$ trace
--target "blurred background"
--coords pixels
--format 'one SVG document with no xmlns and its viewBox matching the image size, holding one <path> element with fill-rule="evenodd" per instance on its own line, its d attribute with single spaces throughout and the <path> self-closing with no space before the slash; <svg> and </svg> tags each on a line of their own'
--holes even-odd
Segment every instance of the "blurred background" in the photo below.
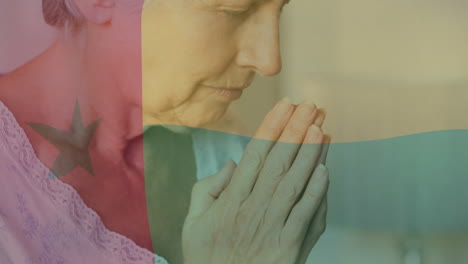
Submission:
<svg viewBox="0 0 468 264">
<path fill-rule="evenodd" d="M 296 103 L 308 98 L 327 111 L 327 119 L 323 129 L 334 137 L 327 162 L 332 177 L 329 196 L 328 229 L 310 256 L 308 263 L 355 264 L 380 263 L 403 264 L 468 263 L 468 212 L 465 204 L 468 199 L 465 189 L 468 185 L 468 170 L 462 166 L 466 163 L 468 142 L 465 131 L 468 127 L 468 72 L 468 0 L 325 0 L 305 1 L 294 0 L 285 8 L 282 26 L 283 72 L 274 78 L 258 78 L 254 84 L 234 106 L 251 129 L 255 129 L 265 114 L 275 102 L 286 95 Z M 0 72 L 8 72 L 32 58 L 48 47 L 54 39 L 55 31 L 42 22 L 41 1 L 23 0 L 0 0 Z"/>
</svg>

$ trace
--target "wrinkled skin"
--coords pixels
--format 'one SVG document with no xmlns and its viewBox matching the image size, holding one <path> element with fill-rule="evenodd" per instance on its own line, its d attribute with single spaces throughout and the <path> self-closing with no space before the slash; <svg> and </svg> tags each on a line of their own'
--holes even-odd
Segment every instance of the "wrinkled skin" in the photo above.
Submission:
<svg viewBox="0 0 468 264">
<path fill-rule="evenodd" d="M 197 183 L 193 189 L 191 205 L 183 230 L 183 247 L 185 263 L 304 263 L 311 249 L 325 229 L 326 195 L 329 181 L 326 167 L 317 165 L 325 161 L 328 148 L 329 138 L 325 137 L 320 127 L 311 125 L 316 122 L 317 108 L 309 104 L 301 104 L 296 109 L 284 99 L 268 114 L 253 139 L 249 144 L 240 163 L 228 162 L 220 172 Z"/>
</svg>

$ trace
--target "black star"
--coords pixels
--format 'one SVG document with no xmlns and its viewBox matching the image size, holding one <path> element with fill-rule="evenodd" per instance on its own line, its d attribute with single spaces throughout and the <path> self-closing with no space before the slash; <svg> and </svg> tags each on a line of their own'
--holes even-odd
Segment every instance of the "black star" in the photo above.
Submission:
<svg viewBox="0 0 468 264">
<path fill-rule="evenodd" d="M 71 126 L 69 130 L 67 131 L 60 130 L 43 124 L 27 122 L 30 127 L 54 145 L 61 151 L 52 168 L 51 171 L 56 177 L 64 176 L 71 172 L 75 167 L 80 166 L 94 176 L 94 173 L 90 157 L 88 150 L 88 146 L 92 138 L 95 131 L 101 120 L 100 119 L 85 127 L 82 122 L 80 110 L 78 102 L 76 102 Z M 51 173 L 50 176 L 54 177 Z"/>
</svg>

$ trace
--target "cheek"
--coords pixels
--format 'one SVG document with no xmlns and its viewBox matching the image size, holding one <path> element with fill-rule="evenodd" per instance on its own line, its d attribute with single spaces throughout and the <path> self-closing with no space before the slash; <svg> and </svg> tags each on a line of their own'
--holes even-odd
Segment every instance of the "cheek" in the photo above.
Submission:
<svg viewBox="0 0 468 264">
<path fill-rule="evenodd" d="M 178 12 L 156 9 L 143 10 L 142 25 L 142 65 L 143 87 L 143 110 L 149 114 L 169 110 L 173 108 L 178 108 L 179 114 L 196 119 L 198 115 L 213 114 L 217 116 L 226 109 L 225 105 L 211 104 L 211 95 L 202 89 L 198 89 L 200 83 L 207 81 L 212 82 L 223 81 L 226 70 L 231 66 L 235 52 L 235 43 L 230 28 L 225 25 L 217 25 L 215 20 L 208 14 L 191 10 Z"/>
<path fill-rule="evenodd" d="M 210 23 L 210 18 L 206 21 L 201 22 L 197 25 L 194 25 L 188 37 L 187 42 L 190 43 L 196 43 L 191 48 L 193 52 L 193 57 L 197 59 L 199 63 L 199 68 L 203 69 L 206 71 L 210 71 L 214 74 L 221 74 L 233 61 L 236 54 L 237 44 L 237 40 L 233 31 L 229 27 L 221 25 L 216 25 L 216 22 Z"/>
<path fill-rule="evenodd" d="M 203 127 L 206 125 L 217 121 L 223 117 L 226 111 L 228 106 L 227 104 L 209 101 L 203 103 L 189 104 L 185 105 L 182 109 L 177 109 L 177 118 L 180 125 L 192 127 Z"/>
</svg>

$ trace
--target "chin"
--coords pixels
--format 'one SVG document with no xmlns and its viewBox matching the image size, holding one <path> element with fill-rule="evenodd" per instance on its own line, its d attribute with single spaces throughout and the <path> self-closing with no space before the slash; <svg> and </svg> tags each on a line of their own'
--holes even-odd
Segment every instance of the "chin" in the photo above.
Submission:
<svg viewBox="0 0 468 264">
<path fill-rule="evenodd" d="M 219 107 L 219 105 L 207 105 L 203 107 L 186 110 L 185 109 L 185 113 L 191 113 L 187 115 L 182 115 L 176 118 L 161 120 L 154 118 L 150 115 L 144 116 L 143 121 L 145 126 L 159 125 L 173 132 L 178 133 L 184 133 L 184 134 L 193 132 L 196 128 L 205 129 L 211 129 L 212 127 L 216 127 L 218 123 L 222 121 L 226 115 L 228 107 Z"/>
<path fill-rule="evenodd" d="M 185 134 L 193 132 L 196 129 L 207 129 L 216 124 L 222 119 L 223 115 L 218 116 L 220 117 L 201 120 L 181 121 L 179 120 L 178 122 L 170 124 L 162 124 L 161 126 L 173 132 Z"/>
<path fill-rule="evenodd" d="M 175 125 L 160 125 L 163 127 L 173 132 L 181 134 L 188 134 L 192 132 L 194 128 L 185 126 Z"/>
</svg>

